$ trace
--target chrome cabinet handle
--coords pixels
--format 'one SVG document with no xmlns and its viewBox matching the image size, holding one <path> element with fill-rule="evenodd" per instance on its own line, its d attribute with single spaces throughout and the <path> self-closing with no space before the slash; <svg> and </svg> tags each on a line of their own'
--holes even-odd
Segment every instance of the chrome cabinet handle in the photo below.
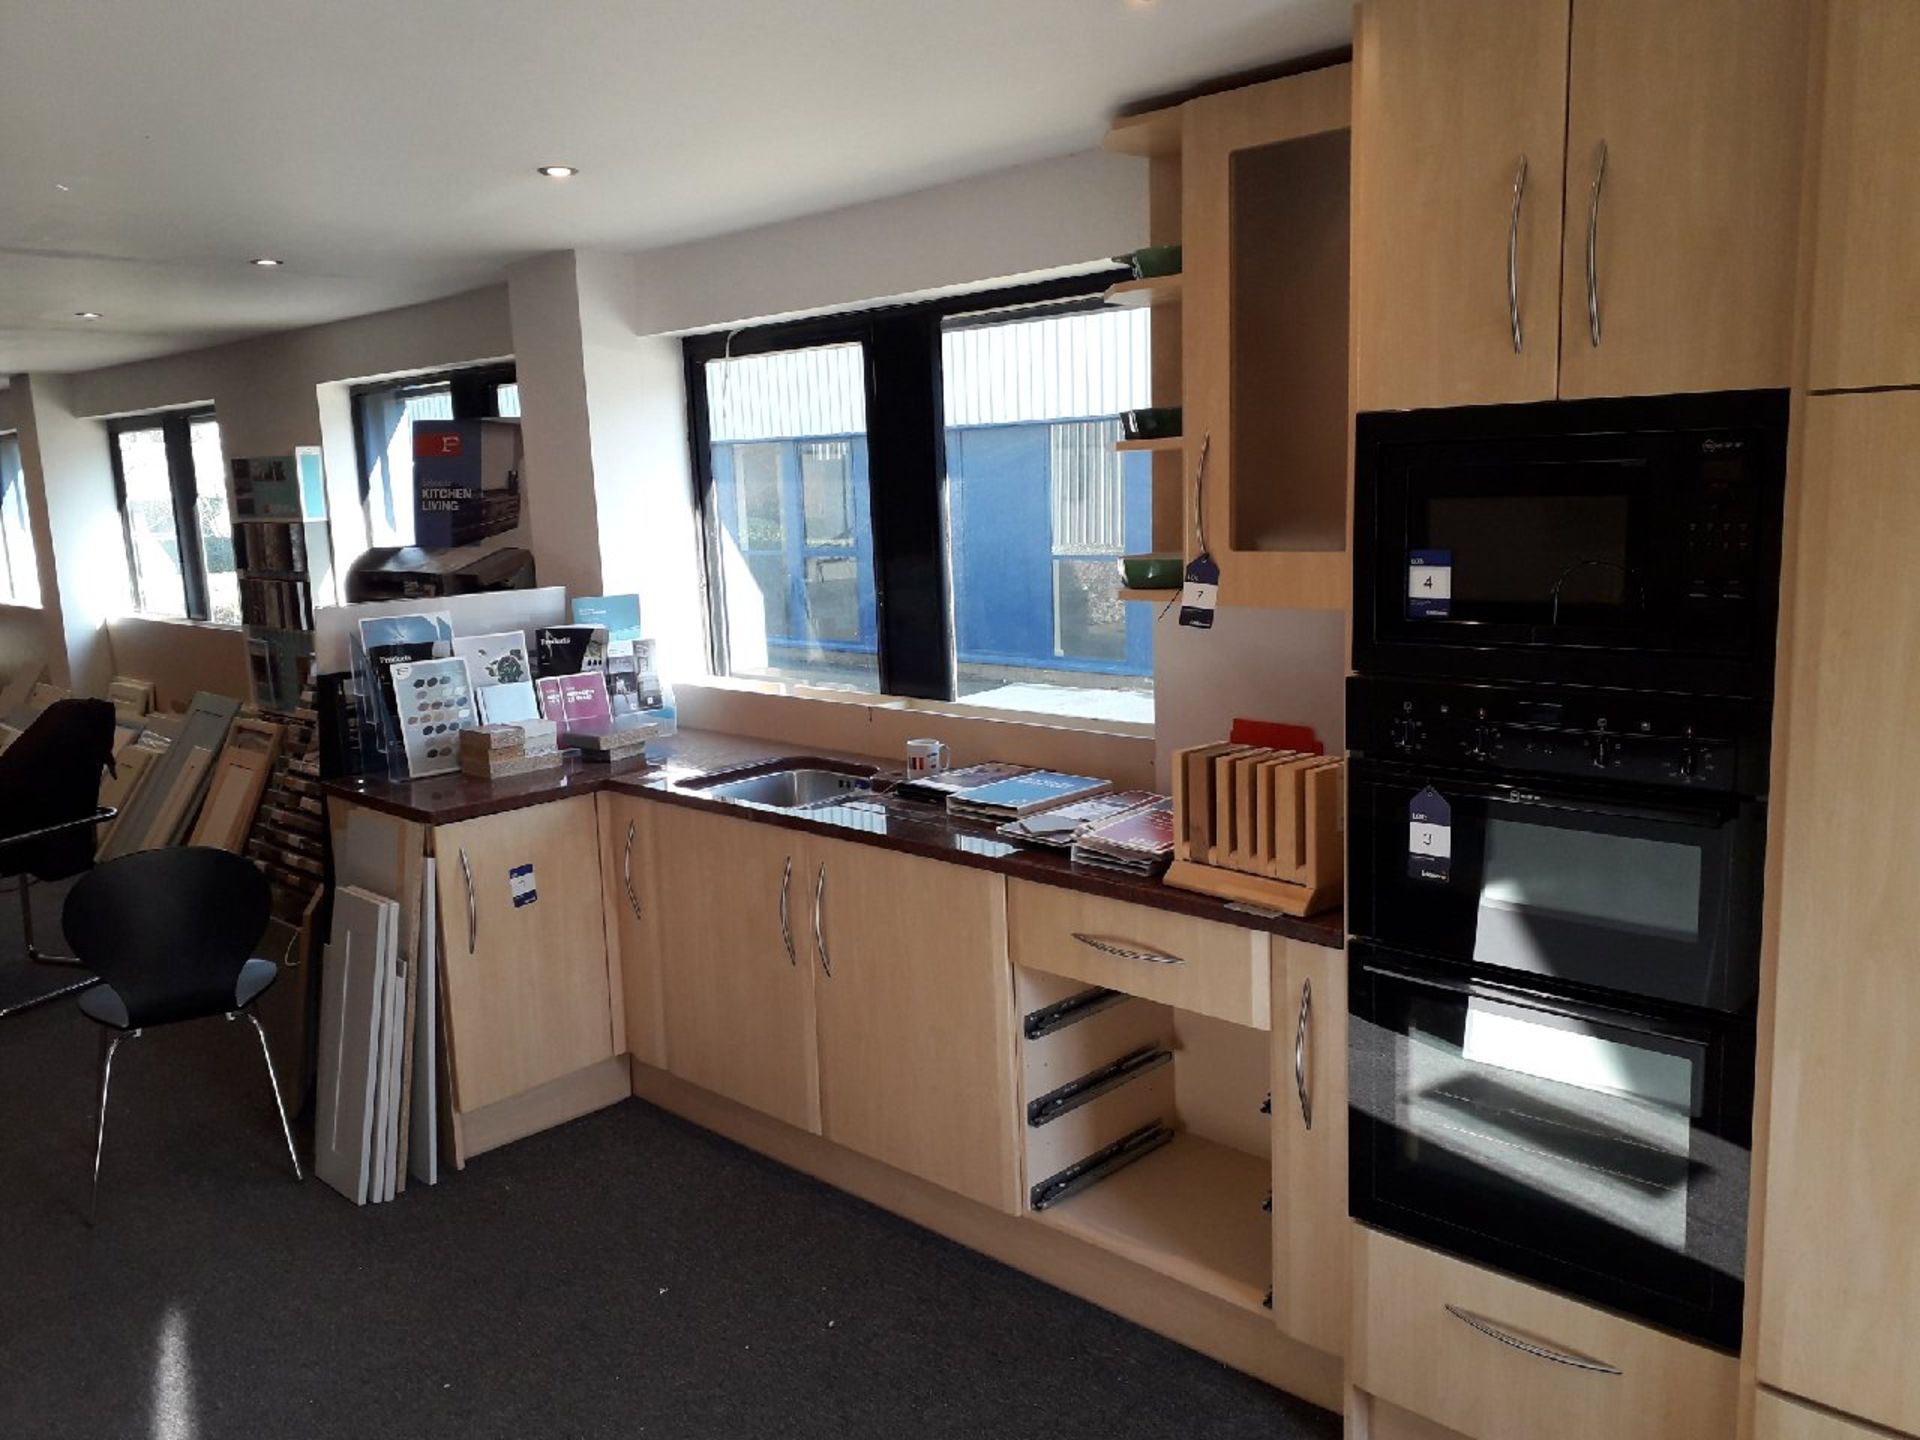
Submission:
<svg viewBox="0 0 1920 1440">
<path fill-rule="evenodd" d="M 459 857 L 465 888 L 469 929 L 467 950 L 470 955 L 474 953 L 477 941 L 477 906 L 471 866 L 465 850 L 462 846 L 459 850 Z"/>
<path fill-rule="evenodd" d="M 1608 155 L 1607 145 L 1604 139 L 1600 144 L 1595 174 L 1591 188 L 1589 218 L 1587 232 L 1586 253 L 1588 314 L 1591 345 L 1596 348 L 1601 344 L 1602 326 L 1597 274 L 1597 243 L 1598 223 Z"/>
<path fill-rule="evenodd" d="M 636 822 L 630 819 L 627 831 L 623 859 L 623 883 L 632 912 L 637 920 L 642 918 L 641 906 L 634 887 L 632 875 L 632 857 L 636 834 Z"/>
<path fill-rule="evenodd" d="M 1523 330 L 1519 299 L 1518 255 L 1519 227 L 1528 172 L 1528 161 L 1524 153 L 1520 158 L 1513 184 L 1507 252 L 1507 282 L 1513 352 L 1519 356 L 1523 350 Z"/>
<path fill-rule="evenodd" d="M 1205 432 L 1196 465 L 1193 484 L 1194 502 L 1194 527 L 1198 554 L 1209 553 L 1205 528 L 1204 493 L 1204 482 L 1210 451 L 1211 436 L 1210 431 Z"/>
<path fill-rule="evenodd" d="M 1558 1364 L 1598 1374 L 1611 1375 L 1623 1374 L 1619 1368 L 1593 1358 L 1551 1348 L 1507 1331 L 1485 1317 L 1450 1303 L 1443 1305 L 1447 1312 L 1480 1333 L 1526 1354 Z"/>
<path fill-rule="evenodd" d="M 1294 1051 L 1294 1069 L 1297 1096 L 1301 1115 L 1305 1128 L 1310 1132 L 1313 1122 L 1312 1100 L 1308 1081 L 1309 1031 L 1312 1003 L 1310 978 L 1303 980 Z"/>
<path fill-rule="evenodd" d="M 797 959 L 790 924 L 790 888 L 793 866 L 790 854 L 786 859 L 780 890 L 779 915 L 783 943 L 791 966 L 797 967 Z"/>
<path fill-rule="evenodd" d="M 1095 950 L 1122 958 L 1163 965 L 1177 965 L 1186 963 L 1183 957 L 1157 951 L 1119 944 L 1110 940 L 1074 931 L 1071 938 Z"/>
<path fill-rule="evenodd" d="M 830 955 L 824 937 L 822 923 L 827 866 L 823 861 L 818 870 L 814 903 L 813 928 L 816 953 L 826 977 L 831 978 L 833 973 Z"/>
</svg>

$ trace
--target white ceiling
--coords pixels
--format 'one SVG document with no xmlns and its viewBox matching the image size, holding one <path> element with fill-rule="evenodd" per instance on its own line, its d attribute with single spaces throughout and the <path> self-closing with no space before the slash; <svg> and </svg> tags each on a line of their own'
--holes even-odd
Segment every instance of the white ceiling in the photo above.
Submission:
<svg viewBox="0 0 1920 1440">
<path fill-rule="evenodd" d="M 792 217 L 1093 145 L 1118 105 L 1207 78 L 1344 44 L 1351 30 L 1349 0 L 538 0 L 207 0 L 20 3 L 5 5 L 6 79 L 0 94 L 0 373 L 89 368 L 436 297 L 497 279 L 505 263 L 549 248 L 641 249 Z M 548 161 L 579 165 L 582 175 L 559 183 L 533 174 Z M 260 254 L 287 261 L 275 271 L 249 265 Z"/>
</svg>

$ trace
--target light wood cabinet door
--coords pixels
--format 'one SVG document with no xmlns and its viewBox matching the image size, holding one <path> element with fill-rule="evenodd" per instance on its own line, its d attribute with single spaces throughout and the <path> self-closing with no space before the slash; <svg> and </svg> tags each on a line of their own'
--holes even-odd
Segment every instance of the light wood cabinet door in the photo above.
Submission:
<svg viewBox="0 0 1920 1440">
<path fill-rule="evenodd" d="M 1353 223 L 1355 409 L 1366 411 L 1547 400 L 1556 394 L 1569 20 L 1569 0 L 1363 0 L 1356 17 Z"/>
<path fill-rule="evenodd" d="M 652 864 L 657 848 L 652 825 L 659 803 L 613 792 L 602 792 L 597 798 L 601 830 L 601 851 L 610 969 L 618 984 L 614 1017 L 617 1046 L 647 1065 L 665 1068 L 665 1047 L 660 958 L 660 886 Z"/>
<path fill-rule="evenodd" d="M 1019 1210 L 1013 995 L 1006 939 L 1005 881 L 998 875 L 843 841 L 809 841 L 804 940 L 815 971 L 823 1134 L 828 1140 L 1011 1214 Z"/>
<path fill-rule="evenodd" d="M 1574 0 L 1569 91 L 1559 394 L 1566 398 L 1787 386 L 1791 375 L 1811 5 L 1740 0 Z"/>
<path fill-rule="evenodd" d="M 1789 742 L 1775 779 L 1780 868 L 1774 1049 L 1757 1366 L 1762 1382 L 1911 1434 L 1920 1434 L 1920 1367 L 1913 1363 L 1913 1327 L 1920 1310 L 1920 1144 L 1920 962 L 1920 892 L 1910 873 L 1920 794 L 1913 741 L 1920 700 L 1920 576 L 1913 552 L 1920 525 L 1920 391 L 1813 397 L 1805 405 L 1791 647 L 1784 688 Z"/>
<path fill-rule="evenodd" d="M 1755 1404 L 1753 1440 L 1888 1440 L 1885 1430 L 1871 1429 L 1841 1416 L 1803 1405 L 1763 1390 L 1758 1393 Z"/>
<path fill-rule="evenodd" d="M 1276 938 L 1273 943 L 1272 1103 L 1274 1315 L 1283 1332 L 1322 1351 L 1343 1356 L 1347 1350 L 1351 1283 L 1348 1240 L 1347 993 L 1345 952 Z"/>
<path fill-rule="evenodd" d="M 1379 1399 L 1477 1440 L 1734 1440 L 1738 1359 L 1440 1253 L 1361 1227 L 1353 1228 L 1356 1319 L 1349 1382 Z"/>
<path fill-rule="evenodd" d="M 594 798 L 580 796 L 436 828 L 433 839 L 442 929 L 441 945 L 455 1107 L 471 1112 L 612 1057 L 615 1051 L 602 896 L 599 833 Z"/>
<path fill-rule="evenodd" d="M 805 836 L 772 825 L 660 803 L 651 820 L 653 851 L 650 871 L 658 886 L 658 927 L 666 1067 L 670 1073 L 798 1128 L 819 1132 L 819 1080 L 815 1053 L 814 982 L 808 925 L 811 901 Z"/>
<path fill-rule="evenodd" d="M 1920 64 L 1920 6 L 1909 0 L 1835 0 L 1826 9 L 1825 60 L 1817 158 L 1818 172 L 1808 385 L 1812 390 L 1920 385 L 1920 192 L 1914 157 L 1920 150 L 1920 86 L 1915 83 L 1916 64 Z"/>
</svg>

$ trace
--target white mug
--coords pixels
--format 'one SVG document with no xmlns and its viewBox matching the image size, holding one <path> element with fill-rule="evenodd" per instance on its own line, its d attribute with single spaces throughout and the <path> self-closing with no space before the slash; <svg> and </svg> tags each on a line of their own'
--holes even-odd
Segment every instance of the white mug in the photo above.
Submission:
<svg viewBox="0 0 1920 1440">
<path fill-rule="evenodd" d="M 951 763 L 951 752 L 946 744 L 935 738 L 910 739 L 907 743 L 907 765 L 910 774 L 917 776 L 938 774 L 948 769 Z"/>
</svg>

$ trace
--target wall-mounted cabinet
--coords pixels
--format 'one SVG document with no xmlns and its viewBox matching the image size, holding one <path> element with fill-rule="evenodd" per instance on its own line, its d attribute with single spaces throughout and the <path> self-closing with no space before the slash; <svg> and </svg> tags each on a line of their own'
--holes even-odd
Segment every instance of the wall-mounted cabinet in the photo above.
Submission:
<svg viewBox="0 0 1920 1440">
<path fill-rule="evenodd" d="M 1589 396 L 1782 387 L 1790 377 L 1810 6 L 1750 5 L 1738 0 L 1452 0 L 1445 5 L 1363 0 L 1356 19 L 1355 402 L 1360 411 Z"/>
<path fill-rule="evenodd" d="M 1119 122 L 1109 139 L 1111 147 L 1153 156 L 1154 240 L 1184 246 L 1184 274 L 1155 311 L 1156 331 L 1177 325 L 1177 361 L 1155 336 L 1155 401 L 1184 406 L 1183 442 L 1176 454 L 1156 458 L 1156 543 L 1192 556 L 1204 547 L 1221 568 L 1220 604 L 1339 609 L 1347 604 L 1348 320 L 1350 66 L 1340 65 L 1195 99 L 1170 112 Z M 1160 521 L 1177 518 L 1174 535 Z"/>
</svg>

